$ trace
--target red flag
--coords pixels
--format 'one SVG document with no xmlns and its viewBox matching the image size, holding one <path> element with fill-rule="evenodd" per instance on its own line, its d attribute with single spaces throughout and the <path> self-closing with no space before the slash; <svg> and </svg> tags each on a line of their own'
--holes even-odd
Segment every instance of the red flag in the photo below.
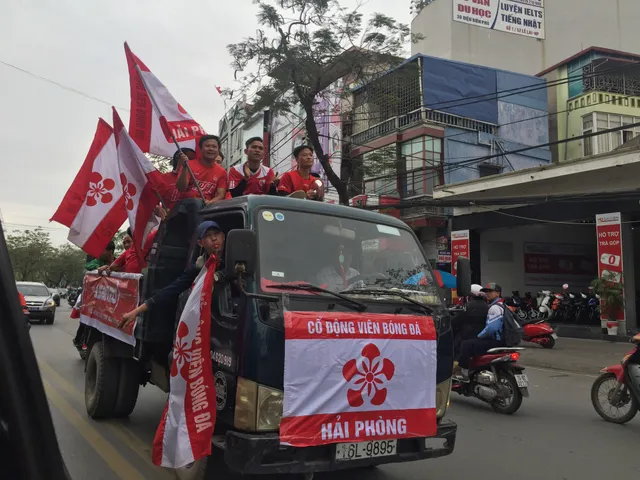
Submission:
<svg viewBox="0 0 640 480">
<path fill-rule="evenodd" d="M 211 454 L 211 440 L 216 420 L 216 388 L 213 376 L 210 349 L 211 325 L 211 296 L 213 288 L 216 265 L 216 258 L 211 255 L 197 278 L 180 318 L 175 339 L 170 378 L 170 393 L 162 418 L 154 439 L 152 455 L 153 462 L 164 467 L 180 468 Z"/>
<path fill-rule="evenodd" d="M 217 86 L 215 86 L 216 89 L 219 94 L 222 95 L 223 92 L 222 91 L 221 87 Z"/>
<path fill-rule="evenodd" d="M 153 214 L 154 209 L 158 203 L 159 196 L 157 192 L 163 191 L 165 185 L 162 174 L 156 169 L 131 138 L 125 129 L 122 121 L 113 107 L 113 119 L 117 150 L 117 155 L 120 174 L 119 179 L 124 195 L 124 204 L 128 217 L 133 239 L 133 244 L 140 261 L 144 261 L 145 241 L 151 231 L 159 223 Z"/>
<path fill-rule="evenodd" d="M 131 102 L 131 108 L 129 128 L 129 134 L 143 152 L 164 156 L 172 157 L 177 149 L 173 141 L 174 136 L 180 146 L 196 150 L 196 138 L 206 133 L 202 127 L 197 123 L 175 99 L 168 90 L 140 59 L 134 55 L 125 42 L 125 50 L 130 78 Z"/>
<path fill-rule="evenodd" d="M 85 160 L 57 210 L 50 220 L 69 227 L 68 240 L 90 255 L 99 257 L 127 217 L 122 189 L 120 183 L 115 138 L 112 129 L 103 119 L 99 119 L 97 129 L 89 151 Z"/>
</svg>

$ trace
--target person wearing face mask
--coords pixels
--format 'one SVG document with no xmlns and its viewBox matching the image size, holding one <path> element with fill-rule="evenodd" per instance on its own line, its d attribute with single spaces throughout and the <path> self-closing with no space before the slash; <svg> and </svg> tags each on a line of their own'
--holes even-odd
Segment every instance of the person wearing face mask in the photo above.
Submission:
<svg viewBox="0 0 640 480">
<path fill-rule="evenodd" d="M 153 308 L 161 308 L 173 299 L 177 297 L 183 292 L 191 288 L 198 275 L 206 262 L 205 256 L 215 255 L 219 259 L 218 268 L 214 277 L 216 283 L 221 283 L 225 280 L 220 261 L 224 247 L 225 236 L 217 223 L 212 221 L 204 221 L 197 227 L 197 243 L 201 248 L 205 250 L 205 255 L 199 258 L 196 264 L 186 269 L 181 276 L 165 287 L 157 292 L 143 303 L 135 309 L 125 314 L 120 323 L 118 328 L 124 328 L 135 320 L 137 316 Z"/>
<path fill-rule="evenodd" d="M 336 246 L 332 249 L 333 253 L 331 258 L 332 264 L 321 269 L 317 276 L 317 284 L 322 287 L 332 291 L 337 292 L 351 288 L 361 288 L 365 287 L 364 281 L 360 280 L 350 283 L 351 280 L 360 275 L 358 271 L 351 267 L 353 257 L 351 245 L 345 242 Z"/>
</svg>

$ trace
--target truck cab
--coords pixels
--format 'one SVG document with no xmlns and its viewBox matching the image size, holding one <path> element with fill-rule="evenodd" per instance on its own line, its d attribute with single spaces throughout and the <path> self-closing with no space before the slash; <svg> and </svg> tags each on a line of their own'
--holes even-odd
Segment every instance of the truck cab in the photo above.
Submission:
<svg viewBox="0 0 640 480">
<path fill-rule="evenodd" d="M 216 387 L 217 417 L 213 445 L 223 451 L 226 464 L 235 471 L 248 474 L 299 473 L 309 477 L 318 472 L 440 457 L 453 452 L 457 426 L 445 417 L 449 402 L 453 361 L 453 339 L 449 313 L 442 302 L 442 294 L 420 244 L 412 230 L 401 221 L 389 216 L 344 206 L 273 196 L 246 196 L 218 203 L 201 210 L 202 220 L 214 220 L 226 235 L 224 258 L 218 268 L 224 271 L 226 280 L 214 286 L 211 317 L 211 358 Z M 398 440 L 393 455 L 368 455 L 337 459 L 336 444 L 302 448 L 280 444 L 279 429 L 283 411 L 285 355 L 285 311 L 310 312 L 354 312 L 354 305 L 360 305 L 369 314 L 396 315 L 400 314 L 423 315 L 433 318 L 437 339 L 436 401 L 437 433 L 434 438 L 410 438 Z M 138 384 L 151 383 L 168 392 L 173 343 L 178 319 L 188 291 L 169 306 L 151 310 L 139 321 L 135 331 L 136 344 L 133 348 L 103 335 L 92 334 L 93 342 L 105 342 L 105 361 L 120 362 L 118 391 L 137 389 Z M 143 284 L 143 297 L 148 298 L 176 278 L 202 254 L 187 226 L 187 217 L 179 212 L 163 222 L 152 248 Z M 180 478 L 198 479 L 205 475 L 211 456 L 176 471 Z M 465 295 L 470 286 L 468 264 L 462 259 L 458 267 L 459 295 Z M 104 417 L 131 413 L 117 406 Z M 101 387 L 94 378 L 94 390 Z M 242 265 L 242 275 L 238 275 L 238 265 Z"/>
</svg>

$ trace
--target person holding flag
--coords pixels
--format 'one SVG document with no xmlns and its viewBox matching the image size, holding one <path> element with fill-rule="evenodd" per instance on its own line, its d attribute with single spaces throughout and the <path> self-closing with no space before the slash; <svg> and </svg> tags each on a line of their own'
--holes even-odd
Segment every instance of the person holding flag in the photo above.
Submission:
<svg viewBox="0 0 640 480">
<path fill-rule="evenodd" d="M 182 152 L 177 154 L 178 158 L 178 167 L 180 170 L 176 183 L 176 187 L 179 192 L 191 194 L 198 194 L 198 185 L 204 197 L 205 204 L 209 205 L 224 199 L 227 191 L 227 172 L 216 161 L 219 155 L 220 145 L 220 141 L 218 137 L 214 135 L 204 135 L 199 140 L 200 158 L 193 160 L 189 160 L 187 156 Z M 188 169 L 183 167 L 188 161 L 192 171 L 197 182 L 197 186 L 189 174 Z"/>
</svg>

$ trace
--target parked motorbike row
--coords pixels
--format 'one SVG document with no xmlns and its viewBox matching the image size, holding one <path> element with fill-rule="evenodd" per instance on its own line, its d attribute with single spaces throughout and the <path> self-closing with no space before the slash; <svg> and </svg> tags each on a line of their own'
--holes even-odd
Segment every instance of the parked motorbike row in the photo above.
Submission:
<svg viewBox="0 0 640 480">
<path fill-rule="evenodd" d="M 576 293 L 568 291 L 569 286 L 565 284 L 561 293 L 555 293 L 549 290 L 540 291 L 535 299 L 530 292 L 526 292 L 523 299 L 518 291 L 512 291 L 513 296 L 504 300 L 512 309 L 520 321 L 532 320 L 545 320 L 563 323 L 571 323 L 587 325 L 600 325 L 600 297 L 591 291 Z"/>
</svg>

